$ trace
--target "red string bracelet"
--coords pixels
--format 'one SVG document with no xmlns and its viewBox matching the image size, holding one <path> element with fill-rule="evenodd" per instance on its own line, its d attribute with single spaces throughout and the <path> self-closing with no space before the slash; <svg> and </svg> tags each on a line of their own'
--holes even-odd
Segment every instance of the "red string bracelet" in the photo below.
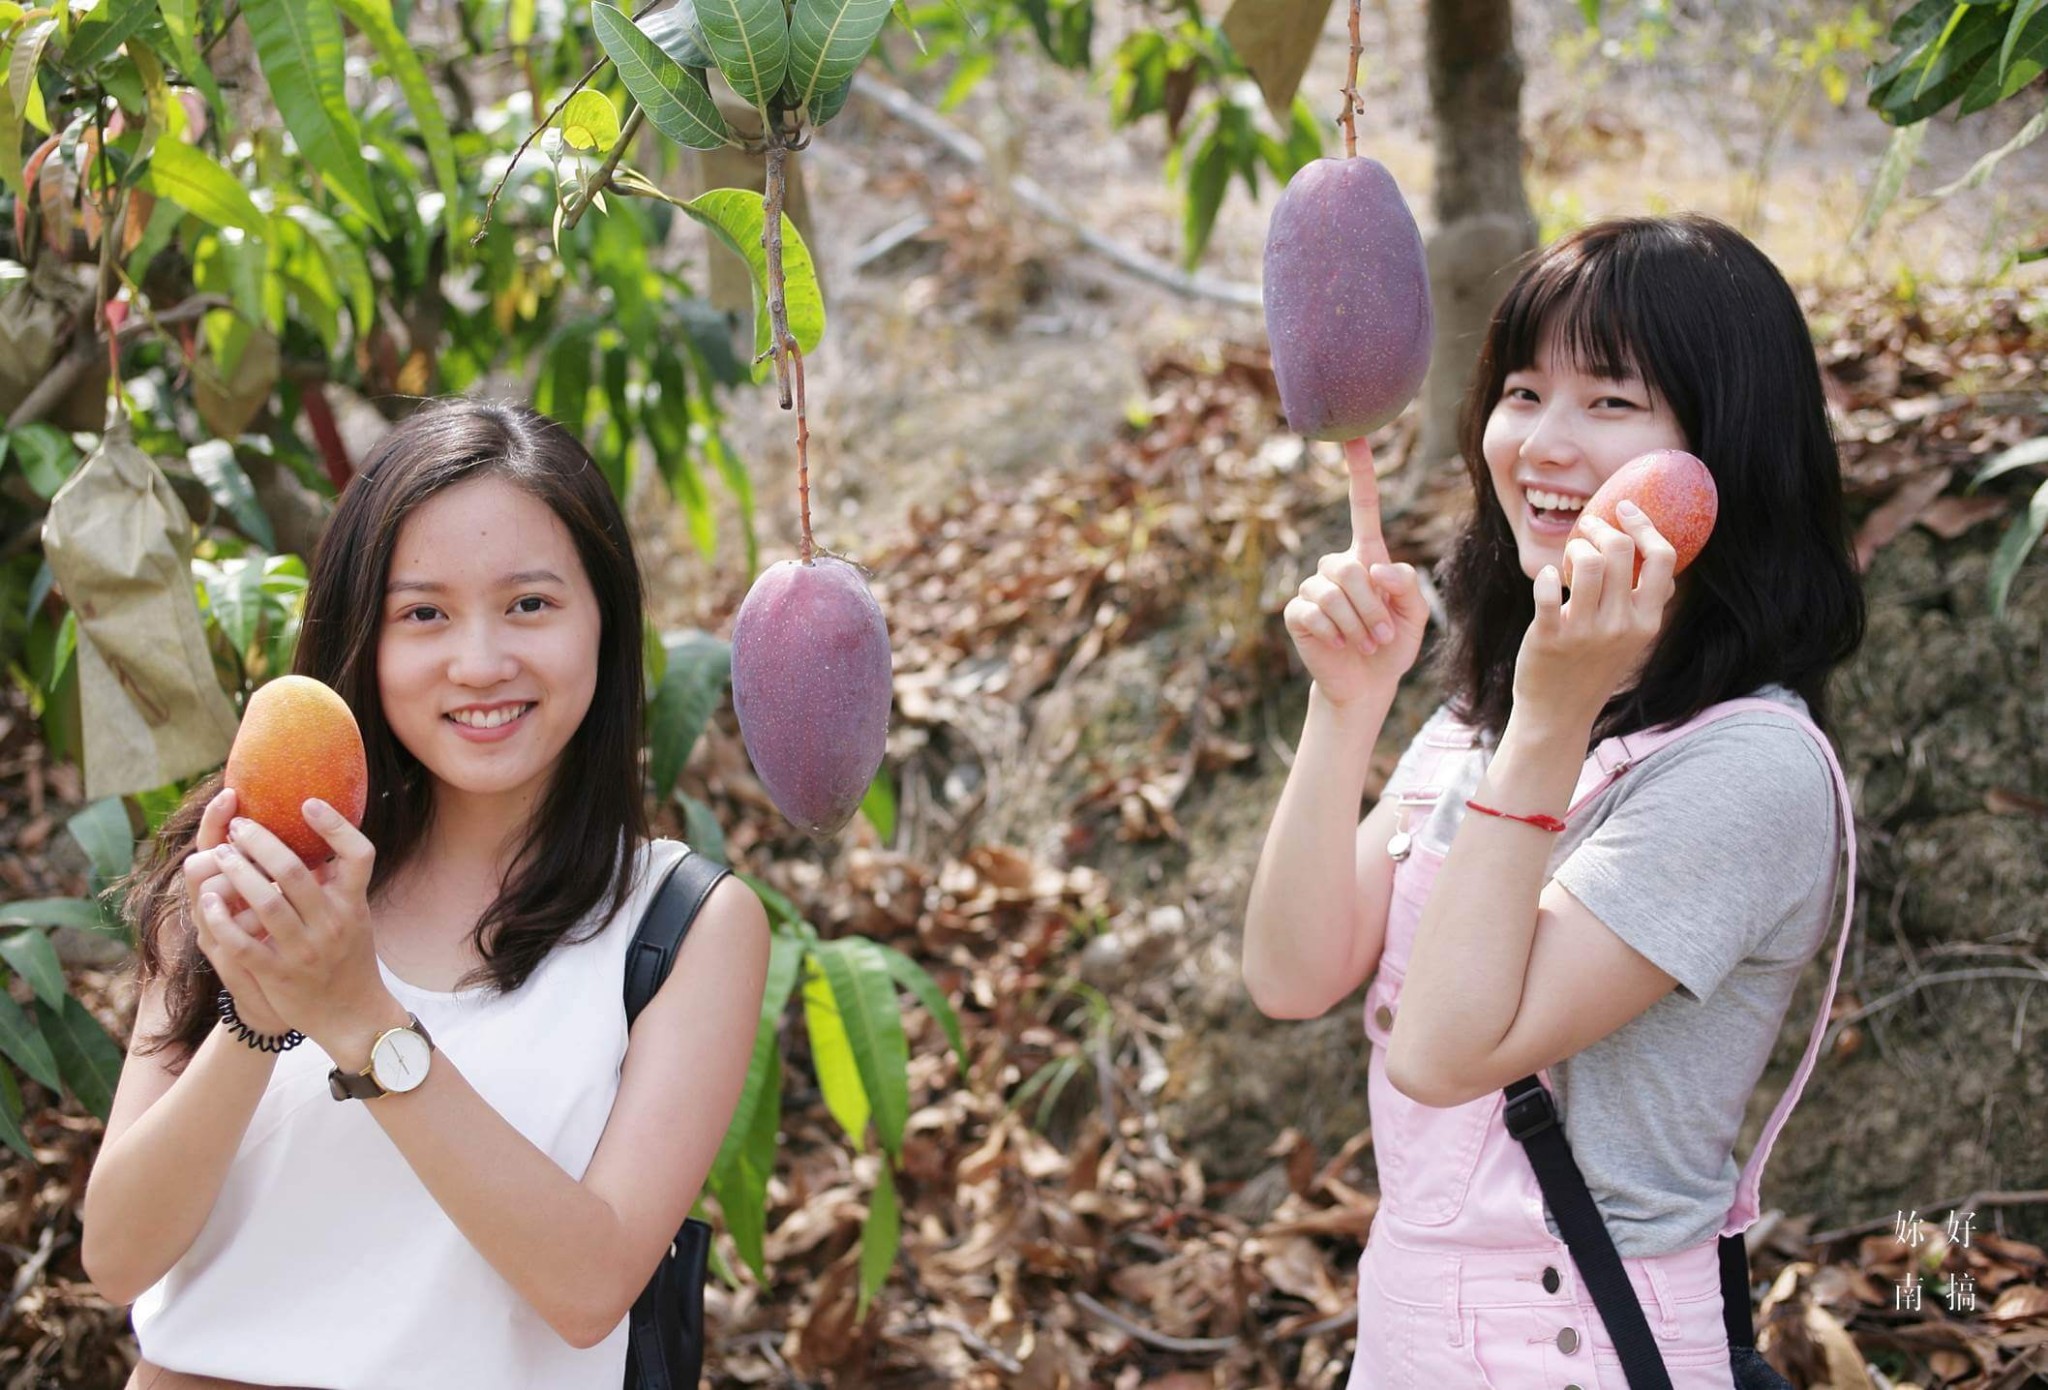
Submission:
<svg viewBox="0 0 2048 1390">
<path fill-rule="evenodd" d="M 1545 814 L 1524 815 L 1506 812 L 1479 803 L 1468 798 L 1465 803 L 1468 808 L 1488 815 L 1522 822 L 1550 832 L 1561 832 L 1567 828 L 1564 820 Z"/>
</svg>

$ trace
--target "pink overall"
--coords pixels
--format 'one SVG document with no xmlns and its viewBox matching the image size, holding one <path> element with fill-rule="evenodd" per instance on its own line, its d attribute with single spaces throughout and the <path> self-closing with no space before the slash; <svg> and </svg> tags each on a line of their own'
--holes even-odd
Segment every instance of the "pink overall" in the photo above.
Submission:
<svg viewBox="0 0 2048 1390">
<path fill-rule="evenodd" d="M 1389 852 L 1398 854 L 1383 957 L 1365 1000 L 1365 1030 L 1370 1041 L 1369 1104 L 1382 1199 L 1360 1262 L 1358 1345 L 1346 1390 L 1441 1390 L 1451 1386 L 1496 1390 L 1624 1390 L 1627 1385 L 1613 1345 L 1564 1242 L 1546 1227 L 1543 1197 L 1525 1150 L 1505 1129 L 1501 1092 L 1446 1109 L 1423 1105 L 1398 1092 L 1388 1081 L 1383 1060 L 1419 918 L 1447 849 L 1398 835 Z M 1827 989 L 1799 1068 L 1740 1175 L 1735 1202 L 1721 1233 L 1742 1233 L 1757 1219 L 1760 1178 L 1771 1147 L 1813 1067 L 1829 1013 L 1853 907 L 1856 849 L 1849 794 L 1833 751 L 1817 728 L 1783 703 L 1743 698 L 1712 706 L 1684 725 L 1607 740 L 1591 750 L 1566 818 L 1650 752 L 1716 719 L 1748 710 L 1765 710 L 1797 721 L 1818 744 L 1832 773 L 1848 844 L 1847 900 Z M 1622 1259 L 1676 1390 L 1730 1390 L 1733 1380 L 1722 1308 L 1717 1241 L 1664 1255 Z M 1472 731 L 1454 725 L 1429 736 L 1409 804 L 1427 802 L 1434 772 L 1448 750 L 1473 747 Z"/>
</svg>

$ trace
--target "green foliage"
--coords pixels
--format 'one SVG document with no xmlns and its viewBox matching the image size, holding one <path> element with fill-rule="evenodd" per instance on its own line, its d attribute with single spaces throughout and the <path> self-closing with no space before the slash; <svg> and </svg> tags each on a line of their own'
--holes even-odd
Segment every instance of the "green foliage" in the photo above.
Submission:
<svg viewBox="0 0 2048 1390">
<path fill-rule="evenodd" d="M 2048 480 L 2044 480 L 2032 495 L 2027 506 L 2003 534 L 1991 562 L 1988 575 L 1988 596 L 1993 615 L 2002 617 L 2013 581 L 2020 567 L 2048 528 Z M 2042 467 L 2048 471 L 2048 436 L 2019 444 L 1990 459 L 1974 476 L 1968 488 L 1972 491 L 1991 479 L 2024 467 Z"/>
<path fill-rule="evenodd" d="M 1157 116 L 1166 124 L 1169 146 L 1167 179 L 1182 189 L 1183 260 L 1190 268 L 1202 258 L 1227 189 L 1237 179 L 1256 200 L 1263 170 L 1282 186 L 1300 167 L 1322 154 L 1325 123 L 1301 97 L 1294 98 L 1284 129 L 1274 129 L 1249 72 L 1224 33 L 1221 20 L 1207 17 L 1197 5 L 1181 3 L 1123 38 L 1106 63 L 1113 120 L 1120 127 Z M 1094 0 L 932 0 L 909 9 L 909 19 L 927 46 L 916 67 L 951 62 L 953 73 L 940 104 L 942 111 L 960 102 L 1026 34 L 1056 65 L 1093 70 Z"/>
</svg>

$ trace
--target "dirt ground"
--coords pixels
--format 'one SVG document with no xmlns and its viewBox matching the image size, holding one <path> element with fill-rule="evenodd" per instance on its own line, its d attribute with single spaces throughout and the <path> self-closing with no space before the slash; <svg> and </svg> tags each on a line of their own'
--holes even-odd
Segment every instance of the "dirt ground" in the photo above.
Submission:
<svg viewBox="0 0 2048 1390">
<path fill-rule="evenodd" d="M 887 551 L 927 508 L 978 480 L 1002 486 L 1102 451 L 1145 399 L 1144 364 L 1163 351 L 1201 358 L 1262 337 L 1257 311 L 1176 295 L 1125 275 L 992 196 L 960 163 L 857 99 L 808 156 L 807 175 L 832 326 L 809 371 L 814 521 L 821 544 L 857 556 Z M 1877 1000 L 1911 973 L 2040 959 L 2048 932 L 2048 823 L 1986 809 L 1987 794 L 2048 792 L 2048 585 L 2038 562 L 2025 572 L 2003 625 L 1984 613 L 1983 574 L 1998 527 L 1982 527 L 1951 543 L 1914 530 L 1880 553 L 1870 576 L 1871 636 L 1839 685 L 1840 744 L 1863 817 L 1863 894 L 1838 1008 Z M 1548 231 L 1609 212 L 1699 209 L 1739 222 L 1799 284 L 1984 284 L 2016 237 L 2048 227 L 2048 141 L 2012 158 L 1990 185 L 1927 212 L 1905 204 L 1866 246 L 1849 237 L 1889 131 L 1855 97 L 1837 110 L 1810 79 L 1788 81 L 1734 46 L 1762 6 L 1714 6 L 1643 64 L 1586 56 L 1574 6 L 1524 5 L 1519 29 L 1532 202 Z M 1163 1102 L 1177 1144 L 1190 1146 L 1252 1216 L 1280 1194 L 1266 1148 L 1290 1125 L 1328 1153 L 1367 1123 L 1353 1005 L 1311 1024 L 1271 1024 L 1248 1006 L 1235 970 L 1242 904 L 1307 693 L 1296 680 L 1260 722 L 1257 759 L 1191 790 L 1178 809 L 1184 845 L 1104 846 L 1088 860 L 1151 909 L 1131 939 L 1093 943 L 1081 967 L 1092 981 L 1152 1011 L 1168 1037 Z M 1840 1225 L 1983 1190 L 2048 1186 L 2048 1062 L 2031 983 L 1966 979 L 1928 984 L 1878 1011 L 1828 1055 L 1776 1149 L 1765 1204 Z M 1161 131 L 1112 132 L 1103 94 L 1020 56 L 948 117 L 984 139 L 1017 133 L 1020 165 L 1088 223 L 1168 260 L 1176 254 L 1177 196 L 1160 178 Z M 1165 673 L 1209 636 L 1208 576 L 1190 576 L 1189 612 L 1151 640 L 1111 651 L 1015 723 L 1017 780 L 973 828 L 976 839 L 1053 854 L 1092 753 L 1145 740 L 1156 725 Z M 1426 230 L 1430 171 L 1419 14 L 1368 5 L 1362 148 L 1393 168 Z M 735 401 L 732 436 L 755 470 L 765 562 L 794 549 L 792 426 L 765 395 L 754 413 Z M 734 544 L 708 572 L 675 529 L 671 620 L 715 622 L 745 587 Z M 1933 130 L 1913 190 L 1944 183 L 2019 125 L 2020 112 Z M 1254 281 L 1270 199 L 1253 205 L 1237 187 L 1226 201 L 1205 272 Z M 1751 1116 L 1752 1137 L 1798 1058 L 1825 976 L 1814 966 Z M 856 267 L 868 239 L 919 213 L 947 234 Z M 1380 751 L 1390 759 L 1436 698 L 1411 681 Z M 1335 92 L 1346 47 L 1333 21 L 1304 90 Z M 1341 497 L 1327 515 L 1294 517 L 1311 556 L 1340 544 Z M 1985 1226 L 2042 1239 L 2048 1207 L 1985 1213 Z M 1283 564 L 1264 576 L 1269 622 L 1301 575 Z M 2039 265 L 2001 283 L 2048 285 Z"/>
</svg>

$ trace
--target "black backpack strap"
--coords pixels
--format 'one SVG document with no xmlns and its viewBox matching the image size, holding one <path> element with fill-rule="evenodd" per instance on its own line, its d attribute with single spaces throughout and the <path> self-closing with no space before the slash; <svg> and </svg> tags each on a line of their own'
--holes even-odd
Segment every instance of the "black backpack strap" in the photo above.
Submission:
<svg viewBox="0 0 2048 1390">
<path fill-rule="evenodd" d="M 1533 1074 L 1506 1087 L 1505 1123 L 1510 1134 L 1524 1146 L 1543 1194 L 1620 1357 L 1629 1390 L 1671 1390 L 1671 1382 L 1635 1292 L 1570 1149 L 1551 1096 Z"/>
<path fill-rule="evenodd" d="M 686 847 L 683 854 L 670 866 L 642 918 L 628 949 L 625 973 L 625 1007 L 629 1027 L 664 982 L 697 915 L 718 881 L 730 872 L 725 866 Z"/>
</svg>

